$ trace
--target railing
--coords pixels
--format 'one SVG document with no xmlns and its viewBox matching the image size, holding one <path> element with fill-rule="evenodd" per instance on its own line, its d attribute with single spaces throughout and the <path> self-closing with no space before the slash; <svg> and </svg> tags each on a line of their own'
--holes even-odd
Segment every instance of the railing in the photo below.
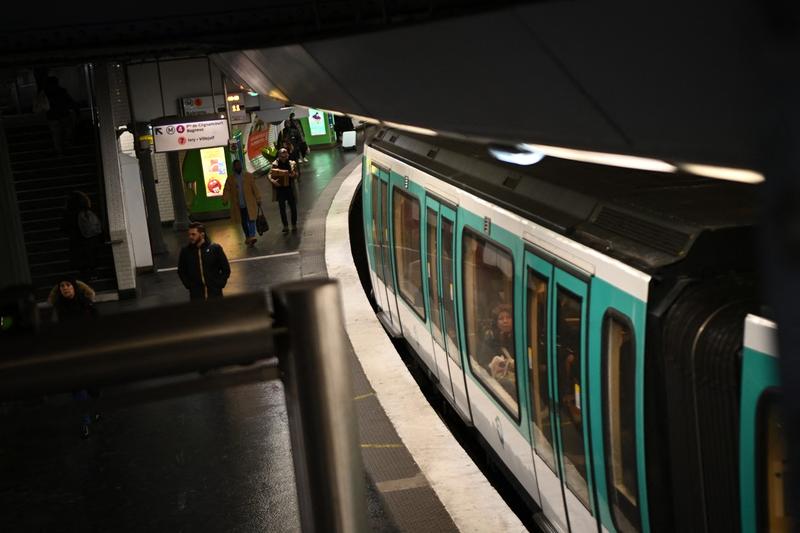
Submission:
<svg viewBox="0 0 800 533">
<path fill-rule="evenodd" d="M 351 383 L 351 373 L 338 286 L 334 280 L 304 280 L 273 288 L 274 319 L 270 315 L 265 292 L 228 297 L 210 302 L 191 303 L 108 316 L 96 320 L 56 325 L 41 334 L 4 338 L 0 360 L 0 401 L 21 399 L 91 387 L 105 387 L 103 405 L 150 401 L 263 380 L 282 379 L 284 384 L 302 530 L 309 532 L 358 532 L 366 530 L 364 472 L 358 442 Z M 119 391 L 112 386 L 145 381 L 131 390 Z M 221 372 L 205 373 L 212 369 L 225 369 Z"/>
</svg>

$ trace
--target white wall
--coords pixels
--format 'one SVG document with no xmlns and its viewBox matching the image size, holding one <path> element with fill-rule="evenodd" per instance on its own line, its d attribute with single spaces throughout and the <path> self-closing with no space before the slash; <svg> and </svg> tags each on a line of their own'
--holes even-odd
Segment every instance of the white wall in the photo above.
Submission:
<svg viewBox="0 0 800 533">
<path fill-rule="evenodd" d="M 130 88 L 130 98 L 133 106 L 134 116 L 137 121 L 149 121 L 162 116 L 179 115 L 178 99 L 186 97 L 209 96 L 214 92 L 219 107 L 224 102 L 223 89 L 219 70 L 212 62 L 211 69 L 211 79 L 209 79 L 208 61 L 204 58 L 161 61 L 161 88 L 159 87 L 158 68 L 156 62 L 128 65 L 128 77 Z M 260 106 L 265 109 L 274 106 L 281 107 L 280 103 L 267 98 L 246 95 L 245 105 L 249 107 Z M 164 108 L 162 113 L 161 96 L 162 89 L 164 98 Z"/>
</svg>

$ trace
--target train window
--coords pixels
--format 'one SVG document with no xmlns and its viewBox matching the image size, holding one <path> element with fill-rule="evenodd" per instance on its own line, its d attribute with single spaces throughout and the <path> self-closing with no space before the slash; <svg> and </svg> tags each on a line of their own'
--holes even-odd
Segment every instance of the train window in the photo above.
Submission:
<svg viewBox="0 0 800 533">
<path fill-rule="evenodd" d="M 582 299 L 559 286 L 557 290 L 557 320 L 556 325 L 557 371 L 558 380 L 557 391 L 559 406 L 559 428 L 563 453 L 564 475 L 567 486 L 588 509 L 590 505 L 587 476 L 586 456 L 584 446 L 583 421 L 581 399 L 581 351 L 582 329 Z"/>
<path fill-rule="evenodd" d="M 529 269 L 528 274 L 527 297 L 527 336 L 531 392 L 531 420 L 533 428 L 533 442 L 535 451 L 553 471 L 557 472 L 554 454 L 554 440 L 550 418 L 550 407 L 548 377 L 548 348 L 547 319 L 548 285 L 547 279 Z"/>
<path fill-rule="evenodd" d="M 444 345 L 440 309 L 440 299 L 438 283 L 439 275 L 437 265 L 437 221 L 438 217 L 435 210 L 427 209 L 427 266 L 430 300 L 431 319 L 433 326 L 433 333 L 434 337 L 440 344 Z"/>
<path fill-rule="evenodd" d="M 381 189 L 381 236 L 380 240 L 383 266 L 384 283 L 394 292 L 394 285 L 392 269 L 390 257 L 388 249 L 389 244 L 388 231 L 388 183 L 380 181 Z"/>
<path fill-rule="evenodd" d="M 385 283 L 384 276 L 383 251 L 382 244 L 382 230 L 379 217 L 380 201 L 380 182 L 376 176 L 372 175 L 371 197 L 372 205 L 372 242 L 373 252 L 375 259 L 375 268 L 378 278 Z"/>
<path fill-rule="evenodd" d="M 423 294 L 421 255 L 421 225 L 420 203 L 418 199 L 396 188 L 393 190 L 394 236 L 394 244 L 395 260 L 399 293 L 402 297 L 424 321 L 425 317 L 425 310 Z"/>
<path fill-rule="evenodd" d="M 640 531 L 640 521 L 638 503 L 638 488 L 636 455 L 635 396 L 635 376 L 636 366 L 634 337 L 629 319 L 610 311 L 605 317 L 603 324 L 603 360 L 604 364 L 603 393 L 605 416 L 604 436 L 606 471 L 609 501 L 616 529 L 623 533 Z"/>
<path fill-rule="evenodd" d="M 453 360 L 461 367 L 461 362 L 456 325 L 454 295 L 455 297 L 454 278 L 454 264 L 453 259 L 454 241 L 453 222 L 443 217 L 441 220 L 442 226 L 441 230 L 442 278 L 443 299 L 445 314 L 445 324 L 448 346 L 448 353 Z"/>
<path fill-rule="evenodd" d="M 516 377 L 516 361 L 513 316 L 513 259 L 511 254 L 470 231 L 464 231 L 463 243 L 464 306 L 465 326 L 470 367 L 473 373 L 487 389 L 508 411 L 518 421 L 519 411 Z"/>
<path fill-rule="evenodd" d="M 759 454 L 759 471 L 760 531 L 780 533 L 793 531 L 794 518 L 788 514 L 787 497 L 788 467 L 787 463 L 788 457 L 785 440 L 785 429 L 780 410 L 780 396 L 772 390 L 763 395 L 759 403 L 758 414 L 758 433 L 761 441 L 758 448 Z"/>
</svg>

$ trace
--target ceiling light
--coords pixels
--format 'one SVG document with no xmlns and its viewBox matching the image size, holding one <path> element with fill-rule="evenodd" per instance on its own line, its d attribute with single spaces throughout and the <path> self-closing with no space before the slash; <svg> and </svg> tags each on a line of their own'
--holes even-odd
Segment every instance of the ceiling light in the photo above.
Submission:
<svg viewBox="0 0 800 533">
<path fill-rule="evenodd" d="M 677 172 L 677 167 L 663 160 L 618 154 L 588 151 L 568 148 L 535 144 L 519 145 L 535 152 L 540 152 L 547 156 L 552 157 L 590 163 L 642 170 L 662 172 Z"/>
<path fill-rule="evenodd" d="M 427 128 L 402 124 L 388 121 L 383 121 L 386 126 L 405 131 L 412 133 L 430 136 L 435 136 L 439 134 L 434 130 Z"/>
<path fill-rule="evenodd" d="M 359 121 L 371 124 L 379 124 L 380 122 L 379 120 L 369 117 L 359 115 L 355 114 L 349 114 L 350 117 Z"/>
<path fill-rule="evenodd" d="M 544 158 L 545 154 L 536 150 L 532 150 L 528 147 L 524 145 L 510 146 L 492 145 L 488 147 L 488 151 L 494 158 L 507 163 L 526 166 L 536 164 Z"/>
<path fill-rule="evenodd" d="M 682 171 L 693 174 L 706 177 L 737 182 L 755 184 L 765 181 L 764 175 L 758 172 L 746 169 L 687 163 L 678 165 Z"/>
<path fill-rule="evenodd" d="M 270 98 L 284 102 L 288 102 L 289 100 L 280 90 L 272 88 L 267 94 Z"/>
<path fill-rule="evenodd" d="M 248 95 L 254 97 L 260 96 L 259 95 L 259 93 L 251 90 L 252 91 L 248 91 Z"/>
</svg>

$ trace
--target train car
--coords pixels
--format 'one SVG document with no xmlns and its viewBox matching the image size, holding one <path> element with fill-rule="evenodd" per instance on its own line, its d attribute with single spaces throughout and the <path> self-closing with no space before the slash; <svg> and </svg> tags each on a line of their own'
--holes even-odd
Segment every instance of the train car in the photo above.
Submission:
<svg viewBox="0 0 800 533">
<path fill-rule="evenodd" d="M 750 531 L 751 517 L 741 502 L 752 496 L 744 487 L 754 479 L 740 474 L 749 462 L 739 438 L 760 439 L 759 422 L 749 419 L 769 382 L 741 386 L 744 333 L 760 311 L 753 256 L 754 187 L 678 173 L 669 174 L 585 163 L 549 157 L 527 167 L 498 162 L 480 145 L 384 128 L 367 144 L 362 165 L 362 215 L 370 287 L 380 320 L 391 335 L 406 340 L 446 399 L 467 424 L 474 425 L 484 443 L 528 501 L 543 528 L 563 532 Z M 746 348 L 744 365 L 757 365 Z"/>
</svg>

